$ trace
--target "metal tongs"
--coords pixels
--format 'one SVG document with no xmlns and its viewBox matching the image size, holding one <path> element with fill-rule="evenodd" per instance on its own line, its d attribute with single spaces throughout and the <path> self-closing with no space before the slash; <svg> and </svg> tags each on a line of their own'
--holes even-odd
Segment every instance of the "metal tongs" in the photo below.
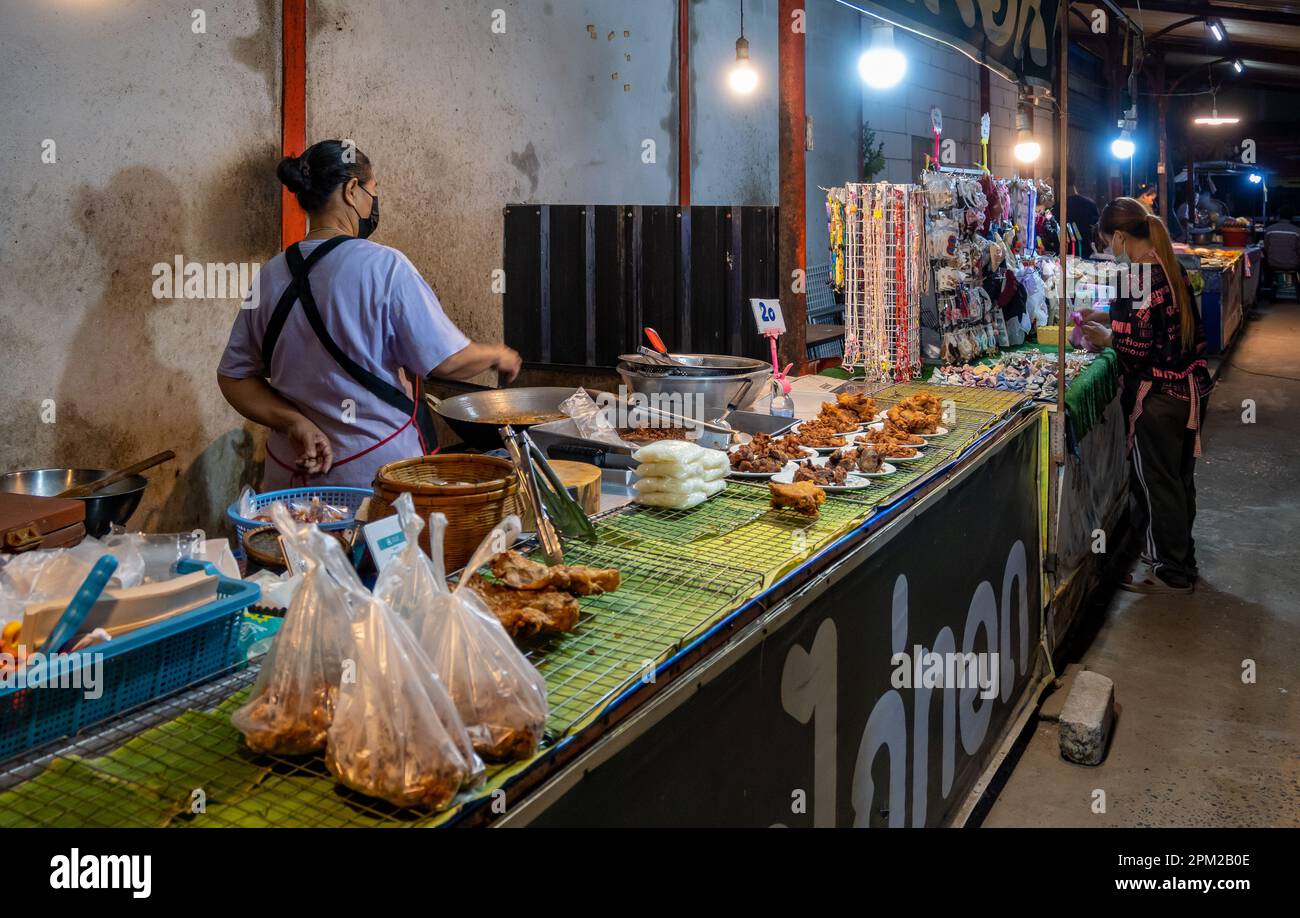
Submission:
<svg viewBox="0 0 1300 918">
<path fill-rule="evenodd" d="M 547 563 L 553 565 L 563 563 L 563 551 L 560 534 L 593 542 L 597 541 L 596 530 L 583 510 L 571 496 L 541 450 L 532 441 L 526 432 L 517 432 L 507 424 L 499 429 L 500 436 L 512 460 L 521 489 L 526 493 L 534 511 L 538 537 Z"/>
</svg>

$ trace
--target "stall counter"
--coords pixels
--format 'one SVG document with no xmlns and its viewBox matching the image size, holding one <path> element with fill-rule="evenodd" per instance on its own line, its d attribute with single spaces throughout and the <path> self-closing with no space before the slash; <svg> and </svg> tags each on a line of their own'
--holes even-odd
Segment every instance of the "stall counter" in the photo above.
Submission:
<svg viewBox="0 0 1300 918">
<path fill-rule="evenodd" d="M 1046 411 L 1010 393 L 960 390 L 958 424 L 951 446 L 934 448 L 896 483 L 875 485 L 873 494 L 830 495 L 816 520 L 769 511 L 766 487 L 737 483 L 695 511 L 660 512 L 628 507 L 600 518 L 601 544 L 570 547 L 572 562 L 619 566 L 625 578 L 620 591 L 584 600 L 584 626 L 553 646 L 529 649 L 549 688 L 548 740 L 534 759 L 491 768 L 485 782 L 438 815 L 401 812 L 338 788 L 319 758 L 283 761 L 249 754 L 228 716 L 248 695 L 256 665 L 133 717 L 6 767 L 0 795 L 0 824 L 80 825 L 257 826 L 485 825 L 494 824 L 940 825 L 962 822 L 982 780 L 1030 711 L 1044 676 L 1042 546 L 1047 521 L 1043 490 Z M 982 653 L 984 680 L 957 689 L 900 688 L 897 656 L 926 650 Z M 917 389 L 910 383 L 881 393 L 883 405 Z M 205 789 L 203 810 L 192 809 L 193 788 Z M 795 792 L 806 795 L 807 808 L 790 807 Z M 928 780 L 906 778 L 918 767 Z"/>
</svg>

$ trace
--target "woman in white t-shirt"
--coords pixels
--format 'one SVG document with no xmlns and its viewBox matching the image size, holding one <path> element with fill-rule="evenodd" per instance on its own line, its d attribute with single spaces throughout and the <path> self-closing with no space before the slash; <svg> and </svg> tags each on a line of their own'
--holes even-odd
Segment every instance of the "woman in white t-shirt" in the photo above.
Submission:
<svg viewBox="0 0 1300 918">
<path fill-rule="evenodd" d="M 315 144 L 301 156 L 282 159 L 276 173 L 309 214 L 310 230 L 304 240 L 269 261 L 259 273 L 255 289 L 236 319 L 218 370 L 218 383 L 225 398 L 241 415 L 269 428 L 264 490 L 304 483 L 369 486 L 378 467 L 389 462 L 433 452 L 432 427 L 419 387 L 425 376 L 464 380 L 493 369 L 513 381 L 520 368 L 519 354 L 505 346 L 473 343 L 447 318 L 431 288 L 403 253 L 367 240 L 379 223 L 378 184 L 370 160 L 351 144 L 329 139 Z"/>
</svg>

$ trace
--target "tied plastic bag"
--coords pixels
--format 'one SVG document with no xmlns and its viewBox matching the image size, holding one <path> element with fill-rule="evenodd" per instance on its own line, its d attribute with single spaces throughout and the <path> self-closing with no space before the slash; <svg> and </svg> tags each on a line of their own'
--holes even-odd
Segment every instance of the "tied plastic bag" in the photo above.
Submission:
<svg viewBox="0 0 1300 918">
<path fill-rule="evenodd" d="M 242 488 L 237 501 L 237 515 L 244 519 L 256 519 L 259 512 L 266 512 L 257 510 L 254 501 L 256 494 L 251 486 L 246 485 Z"/>
<path fill-rule="evenodd" d="M 350 656 L 355 671 L 341 682 L 334 719 L 328 730 L 325 763 L 341 784 L 399 807 L 439 810 L 450 804 L 461 788 L 475 783 L 485 771 L 459 716 L 431 661 L 404 620 L 386 602 L 367 591 L 340 552 L 326 563 L 352 613 Z"/>
<path fill-rule="evenodd" d="M 301 578 L 282 625 L 253 688 L 250 701 L 232 714 L 232 722 L 255 753 L 302 755 L 325 749 L 328 729 L 334 717 L 344 662 L 351 655 L 350 610 L 340 589 L 327 570 L 327 562 L 336 555 L 339 563 L 347 564 L 337 540 L 314 527 L 295 524 L 286 508 L 279 504 L 273 509 L 275 524 Z"/>
<path fill-rule="evenodd" d="M 406 548 L 382 570 L 374 592 L 409 622 L 452 698 L 476 752 L 486 760 L 500 762 L 527 758 L 533 756 L 543 735 L 548 709 L 546 687 L 542 677 L 517 649 L 505 629 L 463 577 L 454 592 L 447 589 L 442 558 L 446 517 L 435 512 L 429 519 L 431 558 L 420 550 L 418 538 L 423 525 L 408 494 L 404 494 L 394 503 L 406 538 Z M 518 537 L 519 519 L 511 515 L 494 529 L 480 545 L 464 570 L 474 572 Z"/>
<path fill-rule="evenodd" d="M 559 404 L 559 410 L 572 419 L 583 438 L 622 446 L 623 441 L 606 413 L 591 397 L 584 388 L 579 387 L 574 394 Z"/>
</svg>

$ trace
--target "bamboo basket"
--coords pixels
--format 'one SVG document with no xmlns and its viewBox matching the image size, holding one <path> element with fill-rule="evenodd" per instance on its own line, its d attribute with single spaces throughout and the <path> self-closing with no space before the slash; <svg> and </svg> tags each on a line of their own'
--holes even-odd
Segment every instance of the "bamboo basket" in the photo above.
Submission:
<svg viewBox="0 0 1300 918">
<path fill-rule="evenodd" d="M 445 569 L 450 572 L 463 567 L 484 537 L 506 516 L 519 511 L 518 484 L 513 465 L 505 459 L 473 454 L 441 454 L 398 461 L 381 467 L 376 474 L 370 519 L 378 519 L 394 514 L 393 503 L 402 493 L 410 493 L 416 510 L 423 519 L 433 512 L 443 513 L 449 519 L 444 538 Z M 421 533 L 421 545 L 427 553 L 430 548 L 427 528 Z"/>
</svg>

